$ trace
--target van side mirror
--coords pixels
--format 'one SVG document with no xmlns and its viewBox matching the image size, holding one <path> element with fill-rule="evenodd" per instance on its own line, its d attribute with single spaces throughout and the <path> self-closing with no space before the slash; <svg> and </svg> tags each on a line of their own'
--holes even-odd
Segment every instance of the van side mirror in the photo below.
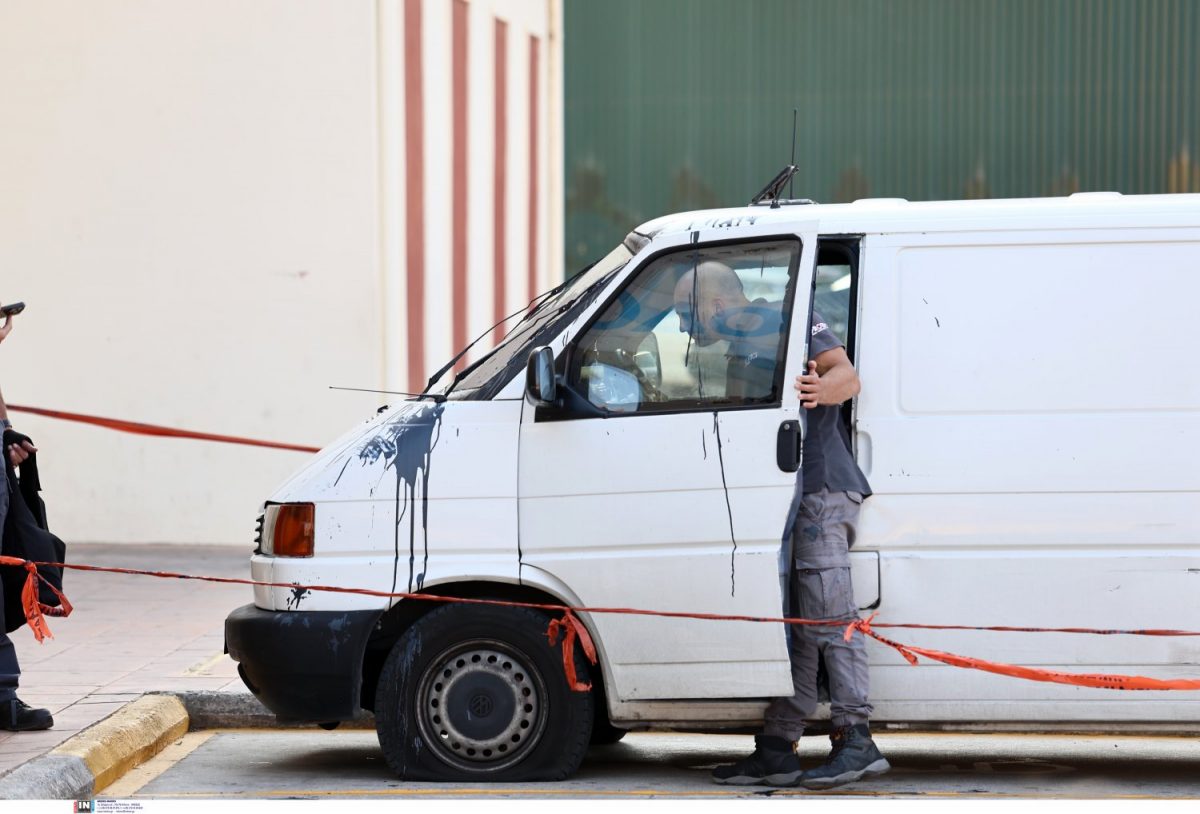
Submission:
<svg viewBox="0 0 1200 814">
<path fill-rule="evenodd" d="M 555 403 L 557 396 L 557 387 L 554 371 L 554 358 L 552 350 L 546 346 L 536 348 L 532 351 L 527 362 L 526 395 L 530 402 L 537 406 L 549 406 Z"/>
</svg>

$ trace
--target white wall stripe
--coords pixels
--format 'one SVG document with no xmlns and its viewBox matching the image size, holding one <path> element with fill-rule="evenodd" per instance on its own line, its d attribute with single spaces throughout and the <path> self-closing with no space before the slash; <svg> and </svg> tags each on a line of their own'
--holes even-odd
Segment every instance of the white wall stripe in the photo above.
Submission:
<svg viewBox="0 0 1200 814">
<path fill-rule="evenodd" d="M 451 339 L 452 323 L 451 279 L 452 235 L 452 106 L 453 100 L 451 72 L 452 38 L 452 8 L 450 0 L 423 0 L 423 24 L 424 151 L 425 245 L 425 361 L 428 373 L 436 371 L 453 356 Z"/>
<path fill-rule="evenodd" d="M 529 72 L 528 53 L 528 31 L 511 23 L 508 27 L 507 63 L 508 67 L 508 98 L 509 102 L 507 151 L 508 181 L 507 196 L 506 301 L 511 304 L 510 311 L 529 301 L 527 280 L 528 270 L 528 196 L 529 192 L 528 103 Z"/>
<path fill-rule="evenodd" d="M 536 218 L 538 224 L 537 237 L 537 290 L 542 291 L 552 286 L 549 273 L 550 197 L 551 153 L 549 119 L 549 85 L 547 68 L 551 61 L 547 38 L 540 35 L 537 40 L 539 74 L 537 90 L 538 97 L 537 140 L 538 181 Z"/>
<path fill-rule="evenodd" d="M 493 324 L 493 304 L 492 249 L 493 227 L 491 184 L 493 176 L 494 146 L 493 140 L 494 102 L 492 69 L 494 50 L 492 5 L 480 0 L 469 2 L 469 113 L 471 125 L 468 138 L 470 177 L 469 201 L 468 280 L 471 293 L 468 302 L 468 342 L 476 338 Z M 479 342 L 469 358 L 476 359 L 493 345 L 490 336 Z"/>
<path fill-rule="evenodd" d="M 546 36 L 549 26 L 549 12 L 552 0 L 482 0 L 488 4 L 494 14 L 509 23 L 515 31 L 526 37 L 531 33 L 540 37 Z M 477 3 L 481 0 L 472 0 Z"/>
<path fill-rule="evenodd" d="M 380 308 L 382 313 L 383 375 L 382 389 L 403 390 L 407 382 L 407 366 L 405 352 L 407 329 L 405 317 L 407 304 L 404 261 L 405 241 L 405 200 L 403 182 L 405 175 L 404 132 L 405 120 L 403 50 L 404 24 L 402 0 L 379 0 L 377 41 L 379 50 L 378 67 L 380 190 L 379 222 L 382 290 Z"/>
<path fill-rule="evenodd" d="M 547 43 L 547 104 L 545 111 L 547 134 L 547 195 L 546 199 L 547 211 L 545 222 L 548 229 L 546 244 L 548 259 L 545 270 L 547 287 L 564 278 L 565 178 L 565 120 L 563 88 L 563 0 L 549 0 Z"/>
</svg>

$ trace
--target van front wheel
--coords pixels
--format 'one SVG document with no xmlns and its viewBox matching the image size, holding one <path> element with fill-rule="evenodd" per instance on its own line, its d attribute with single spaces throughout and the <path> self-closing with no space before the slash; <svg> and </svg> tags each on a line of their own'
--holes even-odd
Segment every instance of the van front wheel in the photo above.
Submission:
<svg viewBox="0 0 1200 814">
<path fill-rule="evenodd" d="M 390 767 L 402 778 L 413 780 L 496 782 L 562 780 L 578 769 L 588 745 L 593 721 L 592 693 L 571 691 L 565 677 L 560 648 L 550 646 L 546 634 L 551 617 L 531 609 L 473 605 L 446 605 L 421 618 L 396 642 L 381 672 L 377 692 L 376 717 L 379 742 Z M 576 652 L 576 675 L 587 681 L 588 663 Z"/>
</svg>

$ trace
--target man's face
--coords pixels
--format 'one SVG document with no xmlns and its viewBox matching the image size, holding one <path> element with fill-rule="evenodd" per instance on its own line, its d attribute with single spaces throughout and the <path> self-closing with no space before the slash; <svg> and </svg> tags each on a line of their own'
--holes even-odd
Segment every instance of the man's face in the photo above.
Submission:
<svg viewBox="0 0 1200 814">
<path fill-rule="evenodd" d="M 713 330 L 713 321 L 718 305 L 711 296 L 706 296 L 702 284 L 697 282 L 692 274 L 686 274 L 677 284 L 674 294 L 674 309 L 679 319 L 681 332 L 690 334 L 694 342 L 701 347 L 711 345 L 723 338 Z"/>
</svg>

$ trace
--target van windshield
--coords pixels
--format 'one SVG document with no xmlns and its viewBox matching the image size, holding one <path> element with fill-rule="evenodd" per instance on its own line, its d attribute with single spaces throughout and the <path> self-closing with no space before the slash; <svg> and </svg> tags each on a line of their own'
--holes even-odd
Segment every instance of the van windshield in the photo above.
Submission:
<svg viewBox="0 0 1200 814">
<path fill-rule="evenodd" d="M 444 394 L 450 400 L 487 400 L 492 398 L 526 365 L 529 354 L 536 347 L 547 344 L 586 308 L 605 287 L 605 283 L 619 271 L 648 240 L 638 233 L 630 233 L 624 242 L 601 259 L 558 286 L 535 299 L 520 321 L 511 329 L 497 346 L 452 379 L 446 374 L 427 392 Z"/>
</svg>

